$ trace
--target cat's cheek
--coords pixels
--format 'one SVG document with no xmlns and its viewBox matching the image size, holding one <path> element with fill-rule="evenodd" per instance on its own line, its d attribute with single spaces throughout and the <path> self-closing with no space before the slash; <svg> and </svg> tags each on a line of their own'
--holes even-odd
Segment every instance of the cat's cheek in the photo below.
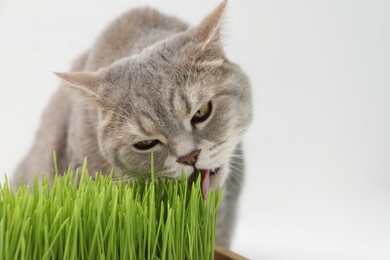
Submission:
<svg viewBox="0 0 390 260">
<path fill-rule="evenodd" d="M 100 148 L 100 150 L 104 158 L 112 165 L 116 165 L 118 164 L 118 160 L 115 158 L 118 158 L 118 154 L 108 147 L 104 145 L 101 145 Z"/>
<path fill-rule="evenodd" d="M 98 140 L 99 149 L 104 158 L 112 165 L 118 166 L 124 170 L 125 170 L 124 164 L 123 163 L 124 161 L 122 160 L 124 156 L 122 155 L 126 152 L 122 150 L 123 146 L 118 143 L 118 140 L 113 139 L 106 136 L 104 137 L 99 137 Z"/>
<path fill-rule="evenodd" d="M 101 153 L 106 160 L 111 164 L 113 164 L 114 158 L 115 157 L 111 155 L 113 154 L 109 152 L 109 149 L 107 149 L 107 146 L 100 136 L 99 134 L 98 141 L 98 146 Z"/>
</svg>

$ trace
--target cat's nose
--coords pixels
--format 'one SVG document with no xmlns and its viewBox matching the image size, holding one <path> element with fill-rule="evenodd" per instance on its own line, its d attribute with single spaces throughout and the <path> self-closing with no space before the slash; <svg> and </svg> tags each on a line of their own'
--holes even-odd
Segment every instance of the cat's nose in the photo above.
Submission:
<svg viewBox="0 0 390 260">
<path fill-rule="evenodd" d="M 194 165 L 197 161 L 200 151 L 201 150 L 194 150 L 188 154 L 183 156 L 178 159 L 178 162 L 187 165 Z"/>
</svg>

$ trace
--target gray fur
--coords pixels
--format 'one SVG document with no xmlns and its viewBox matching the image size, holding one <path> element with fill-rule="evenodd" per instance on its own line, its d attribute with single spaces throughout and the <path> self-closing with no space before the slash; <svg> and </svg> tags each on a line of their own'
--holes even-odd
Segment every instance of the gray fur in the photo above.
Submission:
<svg viewBox="0 0 390 260">
<path fill-rule="evenodd" d="M 33 146 L 14 174 L 14 185 L 21 175 L 28 183 L 34 171 L 53 174 L 52 151 L 56 150 L 60 172 L 65 172 L 70 162 L 76 168 L 81 166 L 84 158 L 88 157 L 90 172 L 101 170 L 108 173 L 114 166 L 118 175 L 136 177 L 150 170 L 150 150 L 143 152 L 136 150 L 133 145 L 139 141 L 157 139 L 163 143 L 154 147 L 155 169 L 158 175 L 179 178 L 183 169 L 188 176 L 192 174 L 194 167 L 177 163 L 178 158 L 196 149 L 201 149 L 195 168 L 200 169 L 214 169 L 221 166 L 221 173 L 212 178 L 210 185 L 214 189 L 218 184 L 226 185 L 226 192 L 221 204 L 217 235 L 217 243 L 228 246 L 231 239 L 238 196 L 242 186 L 244 165 L 241 144 L 242 137 L 251 121 L 252 115 L 250 82 L 240 68 L 225 57 L 219 37 L 219 27 L 226 5 L 225 1 L 197 26 L 191 27 L 176 18 L 164 15 L 152 9 L 146 8 L 129 11 L 110 24 L 91 48 L 76 61 L 71 73 L 57 73 L 64 82 L 52 99 L 42 118 L 42 122 Z M 211 100 L 213 106 L 212 115 L 204 122 L 192 128 L 190 120 L 202 104 L 206 104 Z"/>
</svg>

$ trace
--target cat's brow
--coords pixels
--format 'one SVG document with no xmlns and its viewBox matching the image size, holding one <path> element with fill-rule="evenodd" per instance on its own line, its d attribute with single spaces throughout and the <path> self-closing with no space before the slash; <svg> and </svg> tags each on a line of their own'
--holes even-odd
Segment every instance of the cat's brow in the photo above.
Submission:
<svg viewBox="0 0 390 260">
<path fill-rule="evenodd" d="M 151 131 L 147 129 L 147 126 L 145 125 L 145 121 L 140 118 L 136 118 L 136 123 L 139 128 L 144 135 L 149 136 L 151 135 Z M 141 115 L 143 118 L 147 118 L 151 121 L 153 122 L 153 120 L 149 114 L 142 112 Z"/>
<path fill-rule="evenodd" d="M 170 89 L 169 98 L 169 107 L 171 114 L 174 114 L 174 108 L 175 110 L 174 106 L 175 90 L 176 89 L 172 88 Z"/>
<path fill-rule="evenodd" d="M 170 110 L 172 114 L 176 114 L 178 111 L 182 111 L 186 114 L 184 115 L 189 115 L 191 111 L 191 104 L 187 96 L 182 90 L 179 90 L 172 88 L 170 92 L 169 102 Z M 176 100 L 178 99 L 175 97 L 177 97 L 181 100 Z M 183 108 L 184 105 L 184 110 Z"/>
<path fill-rule="evenodd" d="M 185 111 L 187 115 L 190 114 L 191 110 L 191 105 L 189 100 L 187 96 L 181 91 L 180 90 L 180 95 L 179 95 L 183 102 L 185 106 Z"/>
</svg>

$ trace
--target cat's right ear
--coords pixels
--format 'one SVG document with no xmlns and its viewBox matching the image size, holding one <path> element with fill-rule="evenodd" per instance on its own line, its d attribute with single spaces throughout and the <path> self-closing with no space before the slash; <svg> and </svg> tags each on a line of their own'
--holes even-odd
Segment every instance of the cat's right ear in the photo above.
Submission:
<svg viewBox="0 0 390 260">
<path fill-rule="evenodd" d="M 101 70 L 96 72 L 72 72 L 60 73 L 54 72 L 54 74 L 60 78 L 65 84 L 79 93 L 95 101 L 97 101 L 100 99 L 98 95 L 98 89 L 105 77 L 105 72 Z"/>
</svg>

